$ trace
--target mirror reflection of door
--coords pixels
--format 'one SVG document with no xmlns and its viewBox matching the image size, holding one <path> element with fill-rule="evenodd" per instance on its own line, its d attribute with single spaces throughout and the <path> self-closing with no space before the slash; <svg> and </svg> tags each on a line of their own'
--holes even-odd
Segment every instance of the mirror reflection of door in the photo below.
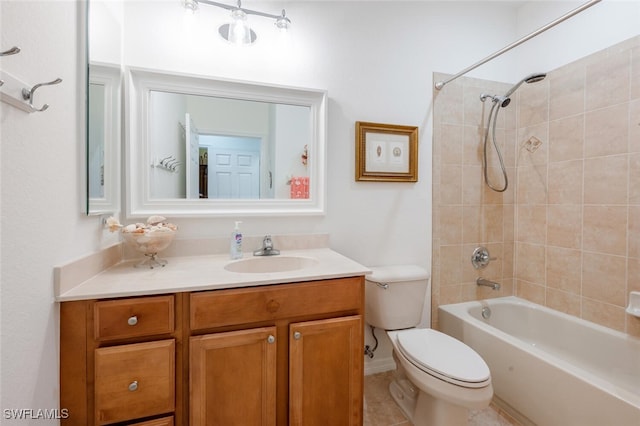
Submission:
<svg viewBox="0 0 640 426">
<path fill-rule="evenodd" d="M 208 163 L 207 173 L 208 179 L 207 185 L 208 193 L 208 198 L 233 199 L 260 199 L 260 150 L 262 142 L 260 138 L 251 137 L 213 135 L 201 134 L 199 140 L 200 148 L 206 148 Z"/>
</svg>

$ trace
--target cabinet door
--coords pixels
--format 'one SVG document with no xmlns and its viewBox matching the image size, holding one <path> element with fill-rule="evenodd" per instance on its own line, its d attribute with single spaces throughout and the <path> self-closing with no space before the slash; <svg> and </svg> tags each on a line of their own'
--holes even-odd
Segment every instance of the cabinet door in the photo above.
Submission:
<svg viewBox="0 0 640 426">
<path fill-rule="evenodd" d="M 362 425 L 363 362 L 363 318 L 359 315 L 332 319 L 290 324 L 290 351 L 289 370 L 290 380 L 290 398 L 289 417 L 291 426 L 357 426 Z"/>
<path fill-rule="evenodd" d="M 194 337 L 190 337 L 190 425 L 243 426 L 249 425 L 262 426 L 275 426 L 276 414 L 276 326 L 255 329 L 218 333 Z"/>
</svg>

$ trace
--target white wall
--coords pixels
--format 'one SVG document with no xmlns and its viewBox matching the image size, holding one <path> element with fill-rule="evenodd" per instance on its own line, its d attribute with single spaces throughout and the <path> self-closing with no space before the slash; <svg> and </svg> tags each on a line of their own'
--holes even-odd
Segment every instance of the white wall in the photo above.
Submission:
<svg viewBox="0 0 640 426">
<path fill-rule="evenodd" d="M 85 172 L 80 167 L 84 153 L 82 99 L 83 69 L 78 61 L 82 36 L 78 26 L 79 13 L 77 3 L 65 1 L 1 1 L 0 6 L 1 50 L 18 45 L 23 52 L 2 59 L 0 68 L 31 84 L 63 78 L 61 85 L 40 88 L 36 95 L 36 103 L 46 102 L 51 106 L 46 112 L 29 114 L 0 103 L 1 216 L 0 341 L 1 408 L 55 408 L 58 404 L 58 307 L 53 300 L 53 267 L 96 251 L 109 243 L 109 235 L 104 235 L 97 218 L 87 218 L 82 212 L 84 208 L 81 198 Z M 6 420 L 2 411 L 0 421 L 3 425 L 30 423 Z"/>
<path fill-rule="evenodd" d="M 286 2 L 287 13 L 294 23 L 289 48 L 274 49 L 265 36 L 261 43 L 248 49 L 234 50 L 209 36 L 206 47 L 175 38 L 174 55 L 159 55 L 146 65 L 167 68 L 190 65 L 201 67 L 194 72 L 273 83 L 321 88 L 329 90 L 328 211 L 324 218 L 243 218 L 245 234 L 330 232 L 332 247 L 366 265 L 416 263 L 428 269 L 431 257 L 431 115 L 432 75 L 434 71 L 454 73 L 504 46 L 516 37 L 516 12 L 510 4 L 499 2 L 423 2 Z M 2 134 L 0 149 L 2 194 L 1 203 L 1 394 L 1 408 L 55 408 L 58 400 L 58 307 L 53 301 L 53 265 L 64 264 L 114 242 L 114 237 L 101 229 L 99 218 L 85 218 L 80 195 L 83 179 L 83 64 L 77 60 L 81 51 L 78 3 L 66 0 L 39 1 L 0 1 L 2 50 L 18 44 L 23 50 L 19 55 L 2 59 L 2 68 L 34 84 L 61 76 L 63 84 L 41 89 L 39 100 L 52 104 L 48 111 L 30 115 L 2 104 L 0 115 Z M 357 120 L 420 126 L 419 183 L 412 184 L 354 182 L 354 124 Z M 227 236 L 234 220 L 192 219 L 178 221 L 181 237 Z M 522 73 L 512 56 L 483 66 L 473 75 L 502 81 L 517 80 Z M 245 2 L 247 7 L 280 10 L 282 3 Z M 147 32 L 150 37 L 163 38 L 168 28 L 154 28 Z M 637 22 L 637 15 L 618 17 L 625 22 Z M 2 424 L 27 424 L 3 419 Z M 519 58 L 529 64 L 538 57 Z M 267 25 L 261 33 L 268 34 L 271 25 Z M 611 2 L 602 2 L 602 7 L 608 9 Z"/>
</svg>

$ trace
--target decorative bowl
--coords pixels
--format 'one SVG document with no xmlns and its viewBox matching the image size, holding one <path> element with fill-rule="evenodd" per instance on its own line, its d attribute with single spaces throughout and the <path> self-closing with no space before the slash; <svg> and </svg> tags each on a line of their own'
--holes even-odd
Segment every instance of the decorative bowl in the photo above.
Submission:
<svg viewBox="0 0 640 426">
<path fill-rule="evenodd" d="M 139 227 L 135 232 L 127 232 L 125 227 L 122 232 L 123 239 L 134 250 L 144 254 L 148 258 L 136 265 L 136 267 L 147 267 L 152 269 L 157 266 L 163 267 L 167 264 L 166 260 L 157 258 L 157 254 L 168 247 L 175 237 L 176 231 L 168 228 L 150 229 L 141 230 Z"/>
</svg>

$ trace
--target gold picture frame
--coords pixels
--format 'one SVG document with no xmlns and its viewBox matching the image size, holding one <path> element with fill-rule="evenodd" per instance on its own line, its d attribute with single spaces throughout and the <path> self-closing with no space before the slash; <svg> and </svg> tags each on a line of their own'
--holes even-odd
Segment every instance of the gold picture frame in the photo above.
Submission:
<svg viewBox="0 0 640 426">
<path fill-rule="evenodd" d="M 385 124 L 356 121 L 356 181 L 380 181 L 403 182 L 418 182 L 418 126 L 412 126 Z"/>
</svg>

